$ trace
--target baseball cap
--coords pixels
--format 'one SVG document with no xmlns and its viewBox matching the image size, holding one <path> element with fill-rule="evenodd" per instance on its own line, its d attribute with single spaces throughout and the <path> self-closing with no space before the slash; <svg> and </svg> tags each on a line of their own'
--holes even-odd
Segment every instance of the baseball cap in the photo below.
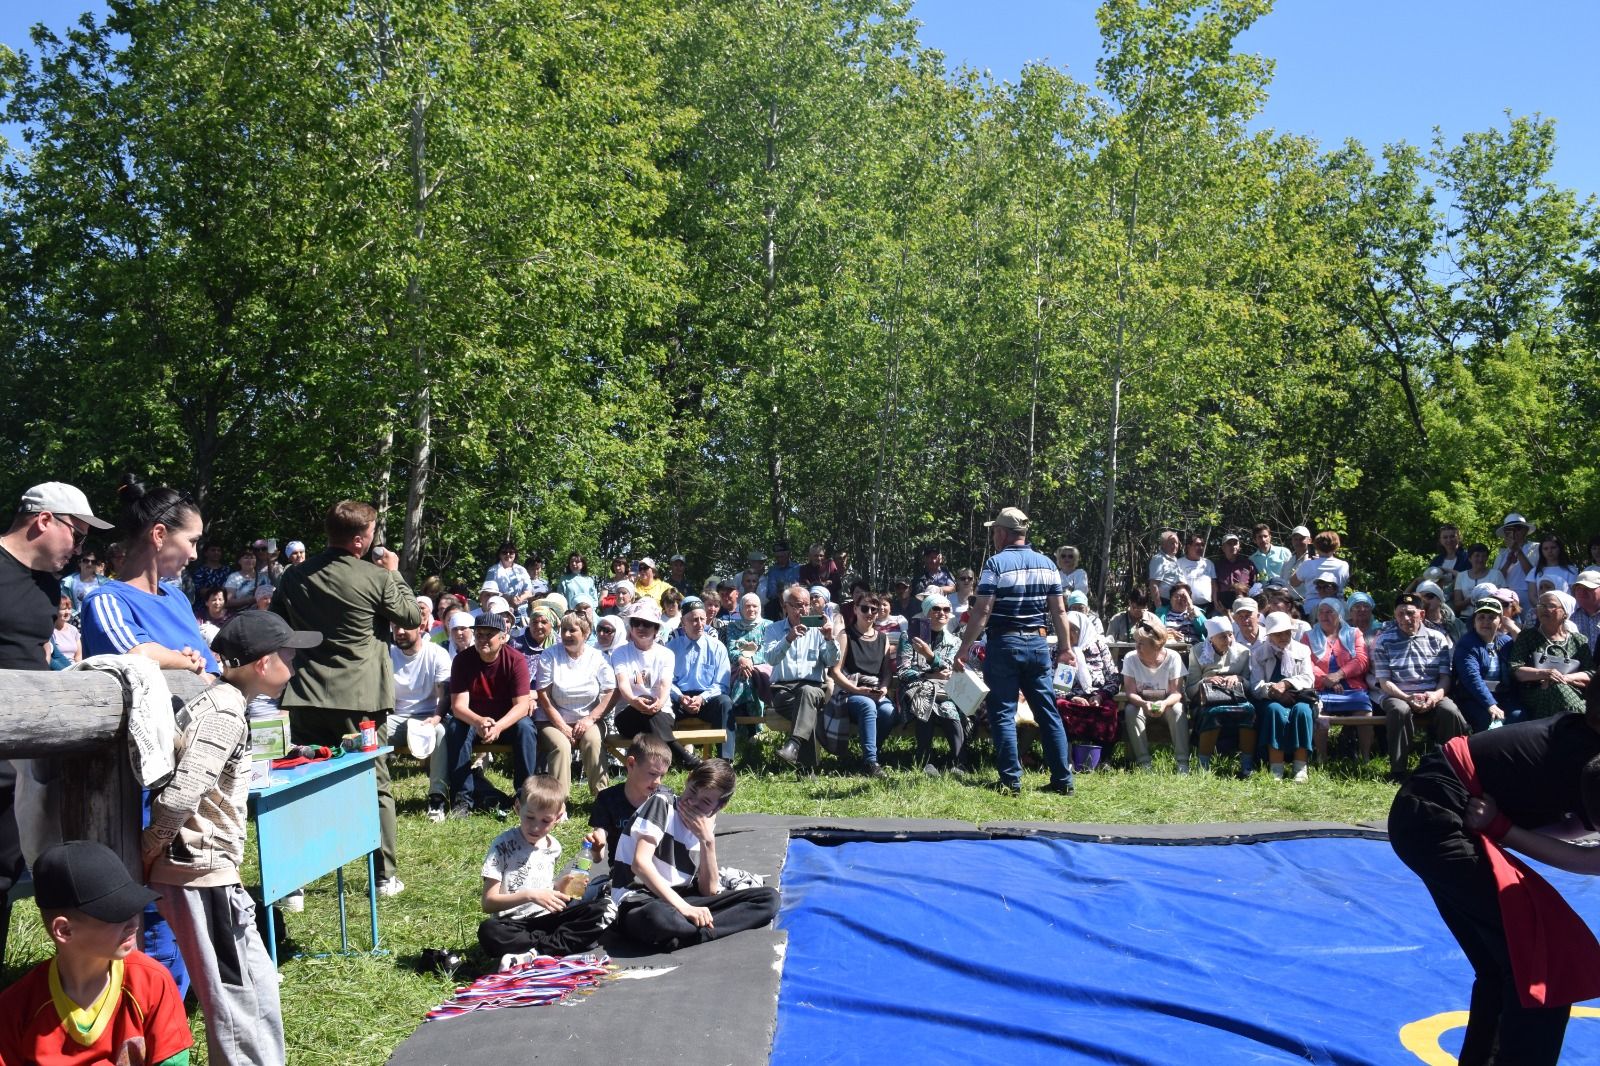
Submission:
<svg viewBox="0 0 1600 1066">
<path fill-rule="evenodd" d="M 1426 595 L 1431 595 L 1442 600 L 1446 597 L 1441 587 L 1435 581 L 1427 580 L 1419 583 L 1415 590 L 1417 595 L 1421 596 Z"/>
<path fill-rule="evenodd" d="M 472 627 L 476 630 L 492 630 L 496 632 L 505 632 L 506 626 L 503 618 L 497 612 L 489 611 L 474 619 Z"/>
<path fill-rule="evenodd" d="M 264 538 L 259 538 L 253 542 L 251 546 L 253 550 L 260 551 L 266 551 L 268 548 L 268 541 Z"/>
<path fill-rule="evenodd" d="M 1241 542 L 1240 536 L 1236 533 L 1226 533 L 1222 538 L 1221 542 L 1225 544 L 1230 542 L 1237 543 Z"/>
<path fill-rule="evenodd" d="M 513 613 L 508 601 L 503 596 L 495 595 L 490 598 L 487 605 L 487 611 L 497 614 L 508 614 Z"/>
<path fill-rule="evenodd" d="M 86 840 L 74 840 L 55 845 L 40 853 L 32 867 L 35 900 L 42 911 L 76 910 L 104 922 L 124 922 L 138 914 L 159 895 L 135 881 L 120 858 L 104 844 Z"/>
<path fill-rule="evenodd" d="M 211 644 L 211 649 L 223 668 L 241 666 L 284 648 L 301 649 L 315 647 L 324 642 L 321 632 L 293 630 L 282 617 L 269 611 L 252 610 L 240 613 L 221 627 Z"/>
<path fill-rule="evenodd" d="M 1027 515 L 1017 507 L 1006 507 L 1001 510 L 995 519 L 984 523 L 986 528 L 997 526 L 1019 532 L 1026 532 L 1029 528 L 1030 521 Z"/>
<path fill-rule="evenodd" d="M 79 518 L 94 529 L 113 529 L 113 524 L 95 517 L 85 494 L 74 486 L 59 482 L 47 482 L 30 487 L 22 496 L 19 509 L 26 512 L 47 512 Z"/>
<path fill-rule="evenodd" d="M 657 564 L 653 557 L 645 556 L 638 561 L 638 566 L 641 568 L 647 567 L 653 570 L 657 569 Z"/>
<path fill-rule="evenodd" d="M 1487 613 L 1499 616 L 1504 614 L 1504 605 L 1493 595 L 1476 600 L 1473 605 L 1472 614 Z"/>
<path fill-rule="evenodd" d="M 1305 525 L 1296 525 L 1291 531 L 1291 535 L 1296 535 L 1308 538 L 1311 538 L 1311 532 Z"/>
<path fill-rule="evenodd" d="M 1600 588 L 1600 569 L 1587 569 L 1579 573 L 1574 583 L 1576 585 L 1591 589 Z"/>
<path fill-rule="evenodd" d="M 622 613 L 624 618 L 629 622 L 639 621 L 649 623 L 659 627 L 661 623 L 661 617 L 659 607 L 653 599 L 646 598 L 629 605 Z"/>
<path fill-rule="evenodd" d="M 1254 613 L 1259 613 L 1259 606 L 1256 600 L 1248 596 L 1240 596 L 1235 598 L 1230 613 L 1237 614 L 1245 612 Z"/>
<path fill-rule="evenodd" d="M 674 554 L 670 557 L 669 562 L 686 562 L 686 558 L 681 554 Z"/>
<path fill-rule="evenodd" d="M 753 549 L 747 555 L 747 560 L 753 562 L 764 562 L 768 559 L 765 552 L 759 549 Z"/>
</svg>

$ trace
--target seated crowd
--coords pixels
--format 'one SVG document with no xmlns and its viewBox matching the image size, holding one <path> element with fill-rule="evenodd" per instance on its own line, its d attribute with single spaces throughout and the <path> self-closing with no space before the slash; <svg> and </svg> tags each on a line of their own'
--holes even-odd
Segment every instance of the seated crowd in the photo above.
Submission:
<svg viewBox="0 0 1600 1066">
<path fill-rule="evenodd" d="M 751 554 L 742 573 L 691 584 L 684 559 L 615 558 L 599 582 L 576 551 L 553 581 L 507 541 L 477 589 L 428 577 L 414 596 L 373 536 L 375 511 L 343 500 L 327 516 L 328 547 L 308 560 L 304 543 L 257 540 L 227 569 L 221 544 L 208 544 L 192 567 L 203 523 L 193 502 L 131 482 L 124 486 L 119 542 L 102 557 L 84 544 L 90 526 L 104 528 L 79 491 L 52 482 L 25 495 L 6 546 L 43 596 L 70 555 L 60 530 L 69 526 L 78 569 L 40 604 L 39 629 L 55 603 L 54 629 L 41 649 L 61 668 L 86 653 L 129 652 L 221 680 L 189 702 L 174 783 L 152 794 L 144 843 L 153 891 L 130 885 L 93 849 L 43 855 L 45 920 L 80 993 L 124 976 L 138 909 L 156 899 L 196 977 L 215 1061 L 230 1061 L 219 1040 L 258 1040 L 251 1061 L 282 1061 L 275 981 L 263 971 L 242 986 L 220 980 L 211 946 L 225 941 L 254 974 L 265 958 L 251 923 L 222 930 L 216 916 L 240 907 L 247 745 L 189 743 L 201 734 L 241 739 L 251 719 L 322 707 L 292 720 L 322 730 L 311 743 L 337 743 L 350 707 L 371 707 L 389 742 L 427 764 L 430 819 L 515 807 L 520 822 L 495 839 L 483 863 L 481 947 L 511 966 L 538 952 L 586 950 L 613 921 L 641 942 L 666 951 L 768 923 L 779 906 L 776 891 L 717 862 L 714 819 L 733 794 L 739 741 L 768 726 L 787 734 L 777 758 L 814 768 L 829 754 L 880 777 L 890 734 L 908 725 L 919 771 L 972 768 L 974 732 L 993 724 L 965 682 L 964 650 L 998 676 L 1008 644 L 980 639 L 997 571 L 948 570 L 937 546 L 922 552 L 920 573 L 880 592 L 817 544 L 798 563 L 784 542 Z M 1582 568 L 1569 564 L 1562 542 L 1510 514 L 1495 559 L 1445 526 L 1437 555 L 1380 622 L 1373 596 L 1353 589 L 1338 534 L 1297 527 L 1283 549 L 1264 523 L 1252 529 L 1253 554 L 1230 532 L 1212 561 L 1205 536 L 1164 533 L 1144 584 L 1127 590 L 1124 608 L 1102 622 L 1073 546 L 1024 565 L 1055 617 L 1050 734 L 1085 752 L 1106 752 L 1122 739 L 1134 770 L 1150 770 L 1154 723 L 1165 726 L 1179 773 L 1207 769 L 1231 746 L 1243 776 L 1264 761 L 1272 777 L 1304 781 L 1329 723 L 1352 718 L 1365 757 L 1382 727 L 1392 774 L 1403 777 L 1419 725 L 1440 741 L 1505 723 L 1583 710 L 1600 630 L 1600 539 Z M 588 879 L 587 856 L 557 879 L 561 848 L 550 834 L 572 794 L 575 762 L 592 797 L 586 851 L 615 858 L 607 878 Z M 383 675 L 375 706 L 340 693 L 337 652 L 370 645 Z M 387 769 L 377 785 L 388 811 L 378 892 L 398 894 Z M 994 523 L 995 542 L 1026 548 L 1027 517 L 1008 507 Z M 482 774 L 485 757 L 508 755 L 515 796 L 501 795 Z M 107 883 L 115 904 L 88 911 L 73 891 L 90 875 Z M 359 627 L 329 581 L 368 596 Z M 101 949 L 76 957 L 73 925 L 92 930 Z M 688 772 L 681 796 L 661 787 L 674 762 Z M 153 1000 L 180 994 L 138 967 Z M 177 1062 L 185 1035 L 173 1030 L 160 1046 Z M 0 1029 L 0 1049 L 33 1037 Z M 1045 737 L 1046 757 L 1059 762 L 1063 745 Z M 223 1018 L 263 1022 L 230 1033 Z M 373 644 L 374 622 L 386 626 L 388 646 Z M 201 860 L 189 842 L 212 840 Z"/>
</svg>

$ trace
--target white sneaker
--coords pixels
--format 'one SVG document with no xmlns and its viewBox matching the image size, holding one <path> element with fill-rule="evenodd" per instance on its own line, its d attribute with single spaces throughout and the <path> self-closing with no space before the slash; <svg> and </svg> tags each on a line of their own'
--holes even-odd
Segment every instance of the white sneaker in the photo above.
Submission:
<svg viewBox="0 0 1600 1066">
<path fill-rule="evenodd" d="M 519 968 L 533 962 L 537 956 L 531 952 L 507 954 L 501 956 L 499 970 L 503 972 Z"/>
<path fill-rule="evenodd" d="M 1309 779 L 1308 768 L 1306 764 L 1302 763 L 1296 763 L 1293 777 L 1293 781 L 1297 783 L 1306 783 Z"/>
<path fill-rule="evenodd" d="M 392 897 L 401 894 L 405 889 L 405 885 L 398 877 L 379 879 L 376 891 L 381 897 Z"/>
<path fill-rule="evenodd" d="M 281 911 L 291 913 L 300 913 L 304 911 L 305 902 L 303 890 L 297 890 L 280 899 L 277 905 Z"/>
</svg>

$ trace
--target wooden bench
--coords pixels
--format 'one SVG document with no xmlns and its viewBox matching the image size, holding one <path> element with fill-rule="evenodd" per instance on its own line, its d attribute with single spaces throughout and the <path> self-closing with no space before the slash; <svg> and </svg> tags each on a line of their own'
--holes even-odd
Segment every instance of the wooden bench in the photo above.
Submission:
<svg viewBox="0 0 1600 1066">
<path fill-rule="evenodd" d="M 683 718 L 676 721 L 673 736 L 678 743 L 695 750 L 703 758 L 718 756 L 728 736 L 726 730 L 713 727 L 698 718 Z M 604 740 L 605 748 L 621 761 L 632 739 L 615 733 L 608 733 Z"/>
<path fill-rule="evenodd" d="M 1369 756 L 1372 739 L 1371 727 L 1386 724 L 1386 717 L 1381 714 L 1330 715 L 1319 713 L 1316 718 L 1314 739 L 1316 758 L 1319 763 L 1325 762 L 1328 755 L 1330 726 L 1356 726 L 1363 728 L 1362 741 L 1367 746 Z"/>
</svg>

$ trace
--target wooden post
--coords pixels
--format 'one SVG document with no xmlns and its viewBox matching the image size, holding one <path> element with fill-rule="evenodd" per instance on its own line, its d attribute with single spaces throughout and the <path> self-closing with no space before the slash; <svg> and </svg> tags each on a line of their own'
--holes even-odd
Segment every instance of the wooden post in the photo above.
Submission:
<svg viewBox="0 0 1600 1066">
<path fill-rule="evenodd" d="M 125 747 L 127 710 L 121 686 L 113 676 L 97 671 L 0 671 L 0 759 L 53 759 L 57 767 L 61 825 L 64 839 L 91 839 L 104 843 L 118 853 L 136 877 L 143 879 L 139 853 L 141 793 Z M 203 689 L 200 679 L 190 672 L 163 671 L 174 698 L 174 710 Z"/>
</svg>

